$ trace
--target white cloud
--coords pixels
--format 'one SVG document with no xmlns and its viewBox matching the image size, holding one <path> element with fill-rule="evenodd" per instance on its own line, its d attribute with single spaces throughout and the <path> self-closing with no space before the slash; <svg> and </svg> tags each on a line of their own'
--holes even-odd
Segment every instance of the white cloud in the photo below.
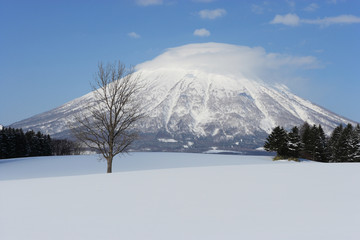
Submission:
<svg viewBox="0 0 360 240">
<path fill-rule="evenodd" d="M 314 3 L 312 3 L 305 8 L 303 9 L 306 11 L 311 12 L 317 10 L 319 8 L 318 4 Z"/>
<path fill-rule="evenodd" d="M 206 30 L 208 29 L 202 28 L 200 29 L 196 29 L 193 33 L 194 36 L 205 37 L 211 36 L 210 35 L 210 31 Z"/>
<path fill-rule="evenodd" d="M 146 6 L 155 5 L 159 5 L 163 4 L 163 0 L 135 0 L 136 4 L 140 6 Z"/>
<path fill-rule="evenodd" d="M 277 81 L 282 78 L 277 78 L 281 75 L 303 69 L 319 68 L 321 66 L 316 57 L 310 56 L 295 56 L 277 53 L 268 53 L 263 47 L 252 47 L 218 43 L 211 43 L 191 44 L 169 49 L 154 59 L 150 61 L 141 64 L 136 68 L 147 68 L 151 69 L 161 66 L 162 68 L 175 69 L 182 68 L 192 70 L 199 70 L 211 73 L 241 76 L 248 78 L 255 79 L 259 78 L 268 81 L 272 81 L 270 78 Z"/>
<path fill-rule="evenodd" d="M 301 22 L 309 24 L 315 24 L 323 26 L 326 26 L 334 24 L 349 24 L 360 23 L 360 17 L 355 16 L 351 15 L 339 15 L 341 16 L 333 17 L 327 17 L 320 19 L 315 19 L 313 20 L 309 19 L 305 19 L 301 20 Z"/>
<path fill-rule="evenodd" d="M 141 37 L 140 35 L 135 32 L 132 32 L 128 33 L 128 35 L 129 37 L 137 39 Z"/>
<path fill-rule="evenodd" d="M 276 15 L 272 21 L 269 23 L 274 24 L 283 24 L 289 26 L 297 26 L 302 23 L 305 24 L 311 24 L 323 26 L 327 26 L 335 24 L 349 24 L 360 23 L 360 17 L 355 16 L 351 15 L 342 15 L 334 17 L 329 17 L 314 19 L 301 19 L 295 14 L 287 14 L 285 15 Z"/>
<path fill-rule="evenodd" d="M 226 13 L 227 13 L 225 9 L 216 9 L 212 10 L 204 9 L 199 12 L 199 16 L 204 19 L 215 19 L 226 15 Z"/>
<path fill-rule="evenodd" d="M 288 14 L 284 15 L 276 15 L 272 21 L 269 23 L 274 24 L 282 24 L 290 26 L 295 26 L 299 25 L 300 21 L 300 18 L 295 14 Z"/>
</svg>

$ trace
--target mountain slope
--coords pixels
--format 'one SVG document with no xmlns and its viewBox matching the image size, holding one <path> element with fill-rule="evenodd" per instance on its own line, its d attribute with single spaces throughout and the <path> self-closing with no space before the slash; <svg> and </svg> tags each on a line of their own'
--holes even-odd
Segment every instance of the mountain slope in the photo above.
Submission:
<svg viewBox="0 0 360 240">
<path fill-rule="evenodd" d="M 261 77 L 268 71 L 275 71 L 280 67 L 288 67 L 315 63 L 310 57 L 296 58 L 265 53 L 263 49 L 215 43 L 191 44 L 171 49 L 152 60 L 137 66 L 137 71 L 151 88 L 148 92 L 144 93 L 144 100 L 148 105 L 148 118 L 139 123 L 137 127 L 142 133 L 142 139 L 132 147 L 142 150 L 204 151 L 210 148 L 224 148 L 237 150 L 252 149 L 261 146 L 267 134 L 277 125 L 281 125 L 287 128 L 301 124 L 305 121 L 311 124 L 321 124 L 328 133 L 338 124 L 352 122 L 318 106 L 291 93 L 286 86 L 263 81 Z M 11 126 L 39 130 L 57 137 L 68 137 L 67 122 L 72 120 L 74 113 L 86 107 L 94 96 L 90 93 L 58 108 L 14 124 Z"/>
</svg>

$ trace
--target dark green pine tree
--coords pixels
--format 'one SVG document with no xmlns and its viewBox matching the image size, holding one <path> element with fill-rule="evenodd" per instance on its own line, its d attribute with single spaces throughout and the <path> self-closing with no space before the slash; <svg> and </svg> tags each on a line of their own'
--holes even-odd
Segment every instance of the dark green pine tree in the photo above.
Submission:
<svg viewBox="0 0 360 240">
<path fill-rule="evenodd" d="M 312 154 L 313 160 L 317 161 L 326 162 L 328 161 L 326 153 L 326 136 L 320 124 L 317 128 L 315 125 L 312 127 L 313 147 L 313 152 Z"/>
<path fill-rule="evenodd" d="M 311 126 L 306 122 L 301 126 L 300 131 L 300 135 L 302 147 L 300 153 L 300 157 L 303 158 L 312 160 L 313 144 L 313 137 L 311 129 Z"/>
<path fill-rule="evenodd" d="M 350 146 L 349 147 L 349 161 L 352 162 L 359 162 L 360 160 L 360 126 L 358 123 L 357 125 L 352 131 L 349 142 Z"/>
<path fill-rule="evenodd" d="M 38 156 L 36 155 L 37 153 L 36 147 L 37 145 L 37 140 L 35 140 L 35 132 L 32 130 L 25 132 L 25 134 L 26 140 L 28 144 L 27 149 L 27 156 Z"/>
<path fill-rule="evenodd" d="M 35 136 L 34 141 L 35 139 L 35 145 L 36 143 L 35 148 L 36 156 L 43 156 L 44 150 L 44 138 L 40 131 L 38 131 Z"/>
<path fill-rule="evenodd" d="M 286 158 L 288 154 L 288 137 L 287 133 L 283 128 L 283 127 L 278 126 L 273 129 L 272 133 L 268 136 L 264 145 L 264 149 L 267 151 L 274 151 L 276 152 L 278 157 L 281 157 Z"/>
<path fill-rule="evenodd" d="M 51 140 L 52 142 L 50 135 L 43 135 L 44 140 L 43 143 L 43 154 L 44 156 L 48 156 L 52 155 L 52 147 L 51 147 L 52 145 Z"/>
<path fill-rule="evenodd" d="M 0 159 L 8 158 L 12 158 L 32 156 L 48 156 L 52 154 L 52 141 L 49 135 L 44 135 L 40 132 L 35 133 L 34 131 L 29 131 L 24 134 L 23 129 L 3 128 L 0 132 Z"/>
<path fill-rule="evenodd" d="M 354 128 L 355 140 L 355 152 L 353 158 L 355 163 L 356 162 L 360 162 L 360 126 L 358 123 L 355 129 Z"/>
<path fill-rule="evenodd" d="M 336 161 L 341 162 L 347 162 L 349 161 L 349 157 L 351 154 L 351 137 L 353 130 L 353 128 L 351 124 L 348 124 L 344 129 L 341 134 L 338 142 L 337 147 L 335 150 Z"/>
<path fill-rule="evenodd" d="M 14 157 L 25 157 L 27 154 L 26 147 L 27 143 L 26 140 L 25 135 L 22 129 L 17 129 L 15 130 L 16 134 L 15 140 L 16 144 L 16 156 Z"/>
<path fill-rule="evenodd" d="M 15 155 L 16 151 L 15 134 L 15 133 L 14 129 L 10 128 L 8 128 L 7 139 L 7 145 L 8 158 L 13 158 L 17 155 Z"/>
<path fill-rule="evenodd" d="M 0 159 L 2 159 L 7 158 L 8 154 L 7 149 L 7 135 L 6 130 L 4 127 L 0 132 Z"/>
<path fill-rule="evenodd" d="M 301 140 L 298 127 L 294 126 L 291 131 L 288 135 L 288 156 L 291 157 L 295 158 L 299 158 L 300 154 L 301 146 Z"/>
<path fill-rule="evenodd" d="M 328 142 L 328 148 L 327 146 L 329 158 L 330 163 L 331 162 L 338 162 L 339 156 L 338 157 L 338 152 L 340 136 L 341 136 L 344 129 L 342 125 L 340 125 L 334 129 L 332 133 Z"/>
</svg>

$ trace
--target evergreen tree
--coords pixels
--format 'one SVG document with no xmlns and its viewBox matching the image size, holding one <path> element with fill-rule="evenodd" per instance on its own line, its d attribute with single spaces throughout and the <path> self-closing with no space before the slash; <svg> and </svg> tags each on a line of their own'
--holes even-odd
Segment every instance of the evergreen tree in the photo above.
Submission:
<svg viewBox="0 0 360 240">
<path fill-rule="evenodd" d="M 338 154 L 339 141 L 343 131 L 344 130 L 342 125 L 340 125 L 334 129 L 328 142 L 328 152 L 330 153 L 329 156 L 329 161 L 332 162 L 338 162 L 339 157 Z"/>
<path fill-rule="evenodd" d="M 7 145 L 8 141 L 7 140 L 7 135 L 6 130 L 4 127 L 0 132 L 0 158 L 3 159 L 8 157 L 8 152 L 7 152 L 8 150 Z"/>
<path fill-rule="evenodd" d="M 349 142 L 349 161 L 352 162 L 359 162 L 360 160 L 360 128 L 359 124 L 352 130 Z"/>
<path fill-rule="evenodd" d="M 16 132 L 15 139 L 15 146 L 16 144 L 15 153 L 15 157 L 25 157 L 27 153 L 26 147 L 27 143 L 26 140 L 25 135 L 22 129 L 16 129 L 15 132 Z"/>
<path fill-rule="evenodd" d="M 287 134 L 283 128 L 279 126 L 273 129 L 272 133 L 267 137 L 264 147 L 266 151 L 276 151 L 278 156 L 284 157 L 300 157 L 312 160 L 324 162 L 360 162 L 360 127 L 359 123 L 355 128 L 350 123 L 345 127 L 342 125 L 337 126 L 333 131 L 329 139 L 327 138 L 321 125 L 316 126 L 316 125 L 311 126 L 306 122 L 301 126 L 300 130 L 296 127 L 293 128 L 290 133 Z"/>
<path fill-rule="evenodd" d="M 4 128 L 0 130 L 0 159 L 9 158 L 13 158 L 31 156 L 48 156 L 52 154 L 51 143 L 51 139 L 49 135 L 44 135 L 40 132 L 34 133 L 33 131 L 29 131 L 24 134 L 23 129 Z"/>
<path fill-rule="evenodd" d="M 34 141 L 35 147 L 34 145 L 35 149 L 35 155 L 38 156 L 43 156 L 44 148 L 43 150 L 44 144 L 44 140 L 43 136 L 40 131 L 38 131 L 35 136 Z"/>
<path fill-rule="evenodd" d="M 295 158 L 299 158 L 300 154 L 301 146 L 301 140 L 298 127 L 294 126 L 291 131 L 288 135 L 288 156 L 291 157 Z"/>
<path fill-rule="evenodd" d="M 43 138 L 44 138 L 43 147 L 43 154 L 44 156 L 48 156 L 52 155 L 52 148 L 51 139 L 50 135 L 44 135 Z"/>
<path fill-rule="evenodd" d="M 15 129 L 11 128 L 8 128 L 7 141 L 7 146 L 8 158 L 15 158 L 16 156 L 16 136 Z"/>
<path fill-rule="evenodd" d="M 273 129 L 272 133 L 268 136 L 264 145 L 264 149 L 267 151 L 273 151 L 277 152 L 277 156 L 286 158 L 288 154 L 288 138 L 287 133 L 283 128 L 283 127 L 278 126 Z"/>
<path fill-rule="evenodd" d="M 313 135 L 311 130 L 311 126 L 306 122 L 301 126 L 300 131 L 301 143 L 302 145 L 300 153 L 300 157 L 307 159 L 312 159 L 313 145 Z"/>
<path fill-rule="evenodd" d="M 320 124 L 317 128 L 315 125 L 314 125 L 311 130 L 312 134 L 311 133 L 313 140 L 313 146 L 312 159 L 316 161 L 326 162 L 327 161 L 326 150 L 326 139 L 325 134 Z"/>
<path fill-rule="evenodd" d="M 34 142 L 35 132 L 31 130 L 25 133 L 25 137 L 28 145 L 27 146 L 27 156 L 34 156 L 36 155 L 34 149 Z"/>
<path fill-rule="evenodd" d="M 344 129 L 341 134 L 338 142 L 337 147 L 335 150 L 335 156 L 338 158 L 334 161 L 343 162 L 347 162 L 349 161 L 349 157 L 351 154 L 351 138 L 353 130 L 353 128 L 351 124 L 348 124 Z"/>
<path fill-rule="evenodd" d="M 353 156 L 353 161 L 356 162 L 360 162 L 360 126 L 358 123 L 356 127 L 354 130 L 354 138 L 355 138 L 354 142 L 355 148 L 355 152 Z"/>
</svg>

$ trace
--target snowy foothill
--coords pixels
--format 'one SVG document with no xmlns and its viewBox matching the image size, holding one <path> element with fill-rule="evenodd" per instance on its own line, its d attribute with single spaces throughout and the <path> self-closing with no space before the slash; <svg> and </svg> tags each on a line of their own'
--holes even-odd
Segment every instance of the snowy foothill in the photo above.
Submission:
<svg viewBox="0 0 360 240">
<path fill-rule="evenodd" d="M 114 159 L 114 173 L 106 174 L 106 163 L 96 155 L 45 157 L 0 160 L 0 239 L 53 239 L 154 239 L 158 240 L 179 239 L 293 239 L 328 239 L 360 239 L 358 220 L 360 212 L 360 191 L 356 184 L 360 179 L 360 164 L 328 164 L 312 162 L 275 162 L 268 156 L 253 156 L 177 153 L 132 153 Z"/>
</svg>

